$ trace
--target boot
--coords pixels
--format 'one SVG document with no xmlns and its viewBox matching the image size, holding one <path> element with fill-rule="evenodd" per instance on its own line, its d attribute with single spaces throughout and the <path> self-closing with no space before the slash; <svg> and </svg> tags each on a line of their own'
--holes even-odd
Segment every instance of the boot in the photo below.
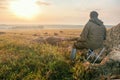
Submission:
<svg viewBox="0 0 120 80">
<path fill-rule="evenodd" d="M 71 52 L 70 59 L 73 60 L 74 60 L 76 56 L 76 51 L 77 51 L 74 47 Z"/>
</svg>

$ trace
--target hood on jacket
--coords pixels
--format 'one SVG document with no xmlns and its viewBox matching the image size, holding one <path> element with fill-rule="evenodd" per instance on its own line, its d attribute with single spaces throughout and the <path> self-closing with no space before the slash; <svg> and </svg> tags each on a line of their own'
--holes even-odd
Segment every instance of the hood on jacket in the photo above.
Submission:
<svg viewBox="0 0 120 80">
<path fill-rule="evenodd" d="M 96 11 L 92 11 L 90 14 L 90 20 L 88 20 L 100 26 L 104 24 L 103 23 L 99 18 L 98 20 L 98 13 Z"/>
</svg>

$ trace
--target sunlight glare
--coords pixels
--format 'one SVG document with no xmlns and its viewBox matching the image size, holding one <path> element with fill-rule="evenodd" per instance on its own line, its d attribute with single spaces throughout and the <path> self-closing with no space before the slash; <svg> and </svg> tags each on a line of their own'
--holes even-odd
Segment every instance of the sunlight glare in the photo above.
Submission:
<svg viewBox="0 0 120 80">
<path fill-rule="evenodd" d="M 12 1 L 10 4 L 10 9 L 16 16 L 24 18 L 32 18 L 36 16 L 36 15 L 40 13 L 40 9 L 38 5 L 36 3 L 37 0 L 14 0 L 16 1 Z"/>
</svg>

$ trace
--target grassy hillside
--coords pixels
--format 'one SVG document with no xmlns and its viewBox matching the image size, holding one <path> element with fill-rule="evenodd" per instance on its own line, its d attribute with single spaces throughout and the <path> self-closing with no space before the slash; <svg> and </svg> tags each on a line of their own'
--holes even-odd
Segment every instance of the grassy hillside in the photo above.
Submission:
<svg viewBox="0 0 120 80">
<path fill-rule="evenodd" d="M 83 53 L 87 53 L 86 50 L 78 51 L 77 54 L 75 61 L 75 62 L 70 61 L 70 54 L 73 41 L 70 41 L 68 40 L 78 36 L 80 35 L 81 30 L 27 30 L 18 30 L 14 31 L 1 31 L 0 34 L 0 80 L 104 80 L 109 79 L 115 75 L 115 78 L 120 72 L 120 67 L 119 69 L 120 63 L 118 62 L 109 62 L 105 63 L 105 65 L 98 64 L 92 65 L 88 62 L 81 61 L 83 60 L 83 55 L 80 54 Z M 63 38 L 67 38 L 67 41 L 61 41 L 61 39 L 65 39 Z M 57 36 L 55 37 L 49 37 L 51 36 Z M 46 38 L 48 39 L 43 39 Z"/>
<path fill-rule="evenodd" d="M 26 35 L 19 33 L 6 33 L 0 35 L 0 79 L 9 80 L 87 80 L 87 79 L 89 80 L 88 76 L 88 72 L 87 74 L 86 71 L 83 65 L 79 60 L 74 63 L 71 62 L 69 58 L 70 52 L 71 51 L 67 48 L 66 47 L 67 44 L 71 44 L 68 42 L 62 42 L 61 45 L 57 45 L 55 46 L 45 43 L 47 44 L 36 43 L 38 42 L 32 42 L 32 39 L 35 38 L 34 36 L 30 35 Z"/>
</svg>

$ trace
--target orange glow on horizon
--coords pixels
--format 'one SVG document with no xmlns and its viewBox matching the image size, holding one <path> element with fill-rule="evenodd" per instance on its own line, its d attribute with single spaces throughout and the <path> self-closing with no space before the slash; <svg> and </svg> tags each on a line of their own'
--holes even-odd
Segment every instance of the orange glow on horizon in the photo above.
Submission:
<svg viewBox="0 0 120 80">
<path fill-rule="evenodd" d="M 36 3 L 37 0 L 18 0 L 10 2 L 10 7 L 9 7 L 11 12 L 17 16 L 18 17 L 26 19 L 30 19 L 35 17 L 36 16 L 40 13 L 40 9 L 38 5 Z"/>
</svg>

